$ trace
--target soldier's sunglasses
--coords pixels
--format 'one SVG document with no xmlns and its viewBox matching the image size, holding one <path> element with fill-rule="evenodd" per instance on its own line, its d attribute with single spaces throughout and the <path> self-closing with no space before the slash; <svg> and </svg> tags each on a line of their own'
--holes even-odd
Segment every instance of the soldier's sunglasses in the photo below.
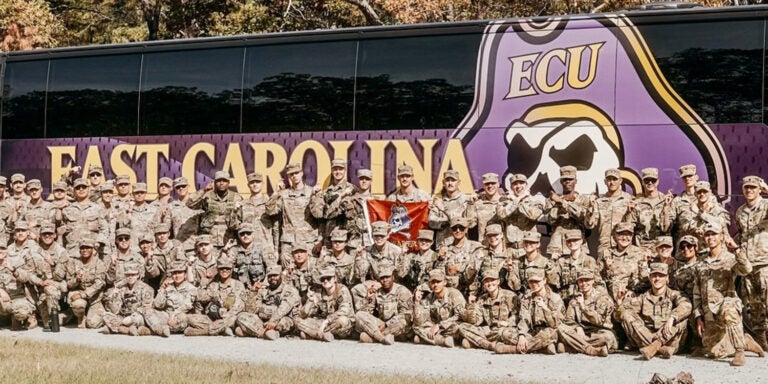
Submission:
<svg viewBox="0 0 768 384">
<path fill-rule="evenodd" d="M 696 245 L 692 244 L 684 243 L 685 244 L 681 244 L 680 248 L 683 249 L 689 249 L 696 248 Z"/>
</svg>

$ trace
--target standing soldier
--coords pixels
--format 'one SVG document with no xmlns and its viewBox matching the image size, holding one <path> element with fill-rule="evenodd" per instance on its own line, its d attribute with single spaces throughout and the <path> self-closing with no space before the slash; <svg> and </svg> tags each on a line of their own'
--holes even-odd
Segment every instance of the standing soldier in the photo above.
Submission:
<svg viewBox="0 0 768 384">
<path fill-rule="evenodd" d="M 146 202 L 147 187 L 146 183 L 134 183 L 132 190 L 133 200 L 127 206 L 118 225 L 119 228 L 129 228 L 131 231 L 131 246 L 136 249 L 138 246 L 138 240 L 142 234 L 147 232 L 152 233 L 157 222 L 156 216 L 157 212 L 157 207 Z"/>
<path fill-rule="evenodd" d="M 705 181 L 696 182 L 695 189 L 695 202 L 689 206 L 689 208 L 682 213 L 679 221 L 681 225 L 682 233 L 697 236 L 700 240 L 703 239 L 704 231 L 705 226 L 709 223 L 715 223 L 726 229 L 730 224 L 730 214 L 720 203 L 715 200 L 711 193 L 711 188 L 709 183 Z M 731 249 L 735 249 L 737 245 L 733 240 L 728 232 L 724 233 L 725 244 Z M 702 242 L 699 249 L 704 249 L 704 245 Z"/>
<path fill-rule="evenodd" d="M 26 183 L 26 178 L 23 174 L 18 173 L 11 175 L 11 193 L 9 202 L 17 212 L 23 209 L 29 201 L 29 196 L 25 193 Z"/>
<path fill-rule="evenodd" d="M 117 196 L 113 197 L 113 202 L 119 210 L 125 211 L 130 203 L 133 199 L 131 195 L 131 184 L 130 177 L 126 174 L 122 174 L 115 177 L 115 184 L 117 192 Z"/>
<path fill-rule="evenodd" d="M 52 310 L 60 311 L 59 301 L 61 300 L 63 293 L 67 291 L 66 272 L 66 267 L 70 262 L 69 257 L 66 251 L 61 245 L 56 242 L 55 226 L 51 223 L 45 223 L 41 226 L 40 233 L 39 246 L 38 250 L 42 259 L 45 263 L 41 275 L 41 286 L 40 290 L 41 294 L 38 303 L 38 309 L 40 313 L 44 328 L 50 327 L 49 321 Z"/>
<path fill-rule="evenodd" d="M 764 353 L 762 349 L 749 335 L 744 333 L 742 321 L 742 302 L 736 295 L 735 281 L 738 276 L 747 276 L 753 269 L 751 263 L 744 252 L 740 250 L 735 255 L 727 251 L 723 243 L 723 227 L 716 223 L 708 223 L 704 229 L 704 236 L 708 251 L 699 263 L 694 288 L 693 314 L 697 334 L 701 337 L 706 354 L 717 359 L 731 355 L 735 355 L 730 365 L 739 366 L 745 365 L 745 349 L 754 352 L 762 357 Z"/>
<path fill-rule="evenodd" d="M 186 261 L 187 259 L 181 243 L 176 239 L 171 240 L 170 235 L 171 227 L 169 223 L 158 223 L 154 229 L 154 246 L 150 253 L 159 263 L 158 267 L 165 271 L 167 265 L 176 260 L 181 260 Z"/>
<path fill-rule="evenodd" d="M 217 261 L 213 251 L 213 247 L 210 235 L 201 235 L 197 237 L 195 248 L 196 246 L 197 255 L 189 259 L 189 263 L 191 270 L 190 282 L 192 282 L 198 287 L 202 289 L 206 288 L 207 286 L 217 273 L 216 263 Z"/>
<path fill-rule="evenodd" d="M 413 309 L 413 297 L 411 292 L 405 287 L 394 282 L 394 264 L 386 263 L 379 268 L 378 279 L 381 286 L 375 293 L 373 299 L 373 311 L 369 312 L 359 308 L 355 315 L 355 326 L 360 335 L 360 342 L 367 343 L 377 342 L 387 345 L 393 345 L 396 338 L 402 340 L 407 339 L 411 332 Z"/>
<path fill-rule="evenodd" d="M 482 275 L 485 270 L 494 270 L 499 276 L 501 285 L 505 287 L 508 280 L 510 267 L 518 257 L 518 250 L 504 247 L 503 235 L 501 225 L 497 224 L 490 224 L 486 230 L 486 240 L 487 246 L 478 250 L 474 256 L 476 265 L 478 265 L 479 275 Z M 522 234 L 519 239 L 522 243 Z"/>
<path fill-rule="evenodd" d="M 459 190 L 460 183 L 459 174 L 456 170 L 448 170 L 444 172 L 443 181 L 443 190 L 433 198 L 428 217 L 429 225 L 436 233 L 436 243 L 442 245 L 446 239 L 451 238 L 450 223 L 450 219 L 454 217 L 463 217 L 465 213 L 469 199 L 470 198 Z"/>
<path fill-rule="evenodd" d="M 296 288 L 300 295 L 302 304 L 306 301 L 307 295 L 309 290 L 316 282 L 313 274 L 316 270 L 317 258 L 309 258 L 309 253 L 312 247 L 313 243 L 298 243 L 294 242 L 292 251 L 293 261 L 290 267 L 286 272 L 286 280 Z"/>
<path fill-rule="evenodd" d="M 565 253 L 569 252 L 565 243 L 563 234 L 567 230 L 575 229 L 584 232 L 585 228 L 585 219 L 586 213 L 590 204 L 590 199 L 586 196 L 581 195 L 575 191 L 577 171 L 576 167 L 572 166 L 565 166 L 560 168 L 560 182 L 562 186 L 562 195 L 558 195 L 552 190 L 545 206 L 544 212 L 553 231 L 546 252 L 555 260 Z"/>
<path fill-rule="evenodd" d="M 544 271 L 540 269 L 532 269 L 528 275 L 527 280 L 529 289 L 520 300 L 520 308 L 518 328 L 518 334 L 512 339 L 503 339 L 504 343 L 496 343 L 495 352 L 501 354 L 515 353 L 524 354 L 530 352 L 542 351 L 547 354 L 556 354 L 556 344 L 558 339 L 557 330 L 565 315 L 565 310 L 563 302 L 559 295 L 551 290 L 547 285 Z"/>
<path fill-rule="evenodd" d="M 90 185 L 90 190 L 89 199 L 93 202 L 97 202 L 101 199 L 100 192 L 100 187 L 103 181 L 103 167 L 96 165 L 90 165 L 88 169 L 88 178 Z"/>
<path fill-rule="evenodd" d="M 336 281 L 348 287 L 354 286 L 358 281 L 355 269 L 355 257 L 351 255 L 346 251 L 347 241 L 347 231 L 340 228 L 336 228 L 330 233 L 331 252 L 324 252 L 317 264 L 319 268 L 324 269 L 328 267 L 333 268 L 336 272 Z"/>
<path fill-rule="evenodd" d="M 680 259 L 673 262 L 672 266 L 669 270 L 669 285 L 671 288 L 681 292 L 689 301 L 693 302 L 693 295 L 694 283 L 696 275 L 696 268 L 698 265 L 697 253 L 698 241 L 695 237 L 688 235 L 682 237 L 678 243 Z"/>
<path fill-rule="evenodd" d="M 475 259 L 475 254 L 483 247 L 480 243 L 467 239 L 467 234 L 469 226 L 469 219 L 464 217 L 456 217 L 451 219 L 452 241 L 447 245 L 442 245 L 439 250 L 439 257 L 444 257 L 446 261 L 446 280 L 449 287 L 458 289 L 463 294 L 468 296 L 470 302 L 474 302 L 478 289 L 476 281 L 478 269 L 479 265 Z"/>
<path fill-rule="evenodd" d="M 311 290 L 308 296 L 308 300 L 300 310 L 298 316 L 294 319 L 296 327 L 299 331 L 302 339 L 309 338 L 330 342 L 337 338 L 346 338 L 350 336 L 354 328 L 354 311 L 352 299 L 349 289 L 345 286 L 337 282 L 336 270 L 329 266 L 322 269 L 319 274 L 321 286 Z"/>
<path fill-rule="evenodd" d="M 261 173 L 251 173 L 246 176 L 251 195 L 248 200 L 242 201 L 233 212 L 236 217 L 232 220 L 238 223 L 238 228 L 247 223 L 253 227 L 252 239 L 259 244 L 264 256 L 273 263 L 279 262 L 279 260 L 273 235 L 273 231 L 275 227 L 274 221 L 266 212 L 268 198 L 266 194 L 262 192 L 263 184 L 263 177 Z"/>
<path fill-rule="evenodd" d="M 369 236 L 368 223 L 365 212 L 366 208 L 366 201 L 374 197 L 371 195 L 372 173 L 370 169 L 359 169 L 357 172 L 358 184 L 357 188 L 349 195 L 343 196 L 340 200 L 339 205 L 332 205 L 329 209 L 329 215 L 334 215 L 334 209 L 340 209 L 346 216 L 346 228 L 349 234 L 348 247 L 355 252 L 360 249 L 370 246 L 372 242 Z"/>
<path fill-rule="evenodd" d="M 409 165 L 403 164 L 397 168 L 397 177 L 399 185 L 396 190 L 389 194 L 386 199 L 388 201 L 404 203 L 413 202 L 429 202 L 431 199 L 430 195 L 426 192 L 416 187 L 413 180 L 413 168 Z"/>
<path fill-rule="evenodd" d="M 116 236 L 115 240 L 116 248 L 114 252 L 105 261 L 109 263 L 107 267 L 106 282 L 110 287 L 125 278 L 125 270 L 129 265 L 133 265 L 140 267 L 144 265 L 144 260 L 131 246 L 131 230 L 127 228 L 121 228 L 116 231 Z M 140 268 L 140 274 L 139 279 L 143 279 L 144 269 Z"/>
<path fill-rule="evenodd" d="M 325 245 L 330 245 L 329 241 L 330 233 L 337 228 L 341 229 L 346 228 L 346 215 L 341 210 L 331 208 L 335 206 L 339 206 L 344 196 L 351 195 L 354 191 L 354 186 L 347 181 L 347 174 L 346 161 L 341 159 L 334 159 L 331 163 L 331 176 L 330 185 L 319 193 L 313 195 L 309 205 L 311 212 L 316 219 L 322 219 L 320 234 Z"/>
<path fill-rule="evenodd" d="M 686 188 L 677 196 L 672 200 L 672 215 L 673 223 L 675 226 L 673 236 L 674 238 L 678 239 L 683 235 L 682 220 L 684 220 L 684 214 L 691 209 L 692 205 L 696 204 L 696 193 L 695 186 L 699 179 L 695 165 L 690 164 L 679 167 L 679 172 L 680 178 Z"/>
<path fill-rule="evenodd" d="M 466 216 L 470 219 L 469 223 L 471 227 L 477 226 L 478 238 L 479 241 L 484 241 L 486 228 L 489 224 L 501 224 L 502 222 L 497 213 L 500 206 L 506 199 L 502 191 L 499 187 L 499 176 L 495 173 L 487 173 L 482 175 L 483 189 L 479 194 L 475 194 L 470 197 L 468 204 Z"/>
<path fill-rule="evenodd" d="M 214 175 L 214 181 L 208 183 L 203 190 L 194 192 L 189 198 L 186 203 L 188 208 L 195 209 L 201 209 L 203 212 L 201 216 L 199 232 L 202 234 L 210 235 L 213 244 L 217 249 L 221 249 L 229 239 L 235 238 L 232 232 L 236 230 L 236 223 L 231 222 L 232 211 L 238 203 L 242 201 L 242 197 L 238 193 L 229 190 L 230 181 L 229 176 L 225 171 L 217 171 Z"/>
<path fill-rule="evenodd" d="M 466 301 L 461 293 L 454 288 L 446 287 L 445 272 L 440 269 L 435 269 L 429 272 L 429 285 L 431 292 L 422 298 L 422 291 L 416 291 L 415 296 L 413 324 L 413 328 L 415 335 L 414 342 L 443 346 L 451 349 L 454 345 L 454 338 L 459 336 L 459 326 L 460 316 L 464 313 L 466 306 Z"/>
<path fill-rule="evenodd" d="M 373 244 L 364 250 L 359 250 L 355 260 L 355 268 L 358 275 L 358 279 L 362 281 L 370 279 L 373 280 L 378 280 L 380 270 L 382 263 L 385 260 L 396 266 L 400 261 L 402 250 L 401 248 L 388 241 L 389 231 L 389 226 L 387 222 L 381 221 L 377 221 L 372 224 L 372 228 Z"/>
<path fill-rule="evenodd" d="M 266 273 L 268 265 L 274 265 L 278 261 L 274 259 L 267 260 L 264 251 L 262 243 L 254 241 L 254 226 L 249 222 L 243 222 L 238 229 L 239 244 L 232 246 L 235 242 L 230 242 L 224 247 L 223 251 L 228 259 L 234 260 L 235 264 L 235 278 L 241 282 L 249 289 L 254 291 L 258 290 L 266 279 Z"/>
<path fill-rule="evenodd" d="M 525 255 L 512 262 L 509 267 L 508 285 L 510 289 L 518 293 L 526 292 L 528 288 L 525 284 L 529 279 L 531 273 L 541 271 L 544 275 L 546 279 L 546 283 L 551 285 L 556 286 L 556 271 L 555 266 L 550 259 L 543 256 L 540 251 L 540 242 L 541 234 L 538 232 L 530 231 L 523 234 L 523 248 Z"/>
<path fill-rule="evenodd" d="M 259 289 L 256 295 L 256 300 L 254 312 L 243 311 L 238 315 L 235 335 L 242 337 L 256 337 L 268 340 L 277 340 L 282 335 L 286 335 L 294 329 L 294 323 L 293 318 L 297 315 L 301 301 L 298 291 L 289 283 L 284 282 L 282 268 L 278 265 L 271 265 L 267 271 L 267 285 Z"/>
<path fill-rule="evenodd" d="M 618 224 L 628 220 L 634 204 L 633 197 L 626 192 L 622 190 L 622 180 L 621 172 L 617 169 L 613 168 L 605 171 L 605 177 L 604 181 L 608 191 L 602 196 L 595 198 L 594 194 L 590 198 L 590 205 L 585 217 L 585 226 L 590 229 L 597 228 L 599 237 L 598 254 L 616 244 L 612 240 L 612 232 L 614 227 Z"/>
<path fill-rule="evenodd" d="M 187 277 L 188 265 L 184 261 L 178 260 L 171 263 L 169 267 L 170 282 L 161 286 L 153 302 L 153 310 L 149 310 L 145 315 L 146 324 L 154 334 L 169 338 L 171 333 L 182 333 L 187 327 L 188 323 L 187 319 L 188 315 L 193 313 L 194 304 L 197 300 L 198 290 L 194 285 L 189 282 Z"/>
<path fill-rule="evenodd" d="M 142 260 L 144 272 L 144 276 L 143 281 L 154 289 L 157 290 L 170 274 L 166 275 L 167 267 L 170 265 L 171 261 L 167 261 L 163 254 L 154 254 L 155 244 L 154 246 L 153 236 L 145 233 L 139 240 L 139 251 L 138 253 Z M 182 261 L 187 262 L 183 259 L 176 259 Z M 160 227 L 160 224 L 156 229 Z"/>
<path fill-rule="evenodd" d="M 614 309 L 614 301 L 606 292 L 595 287 L 595 272 L 590 269 L 579 269 L 576 278 L 578 286 L 578 290 L 568 305 L 564 321 L 558 327 L 558 334 L 562 343 L 558 343 L 558 352 L 562 353 L 568 349 L 591 356 L 606 357 L 610 351 L 614 350 L 619 346 L 616 337 L 612 329 L 613 325 L 611 320 Z"/>
<path fill-rule="evenodd" d="M 100 215 L 105 219 L 107 226 L 106 235 L 106 239 L 114 239 L 117 226 L 117 222 L 116 218 L 121 215 L 126 210 L 118 208 L 118 204 L 113 203 L 113 185 L 111 181 L 109 181 L 100 185 L 100 200 L 96 201 L 100 209 Z M 114 245 L 112 242 L 108 242 L 104 244 L 103 255 L 110 255 L 114 250 Z"/>
<path fill-rule="evenodd" d="M 219 335 L 224 334 L 233 337 L 233 331 L 238 315 L 244 310 L 247 291 L 243 283 L 232 278 L 234 261 L 227 257 L 220 257 L 217 261 L 217 274 L 213 281 L 203 290 L 199 290 L 196 304 L 197 314 L 187 316 L 189 326 L 184 332 L 184 336 L 196 336 Z"/>
<path fill-rule="evenodd" d="M 108 290 L 104 298 L 106 310 L 103 316 L 105 327 L 104 333 L 116 333 L 136 336 L 141 335 L 150 335 L 151 331 L 146 327 L 143 314 L 151 308 L 154 297 L 154 290 L 148 285 L 141 281 L 139 276 L 141 269 L 139 265 L 129 264 L 124 271 L 124 279 L 118 282 L 113 289 Z"/>
<path fill-rule="evenodd" d="M 173 184 L 177 199 L 172 200 L 170 203 L 173 239 L 181 243 L 185 253 L 194 253 L 194 242 L 193 237 L 198 233 L 200 215 L 202 211 L 198 209 L 193 209 L 187 206 L 190 196 L 187 178 L 182 177 L 174 179 Z"/>
<path fill-rule="evenodd" d="M 316 243 L 320 242 L 317 221 L 312 215 L 309 208 L 309 204 L 315 191 L 313 187 L 305 184 L 303 180 L 303 171 L 300 163 L 292 163 L 287 166 L 285 171 L 288 177 L 290 185 L 287 189 L 281 181 L 276 191 L 267 202 L 266 209 L 267 214 L 272 216 L 279 215 L 282 226 L 282 233 L 280 237 L 280 247 L 279 251 L 282 266 L 287 269 L 292 265 L 291 255 L 291 249 L 294 243 L 305 243 L 309 242 Z"/>
<path fill-rule="evenodd" d="M 494 270 L 489 269 L 482 272 L 483 293 L 475 303 L 469 304 L 462 316 L 464 322 L 459 325 L 459 332 L 463 338 L 462 346 L 467 349 L 475 347 L 493 351 L 496 343 L 504 339 L 513 340 L 518 336 L 517 325 L 518 321 L 519 303 L 517 297 L 513 292 L 500 288 L 499 275 Z"/>
<path fill-rule="evenodd" d="M 668 359 L 678 351 L 685 335 L 688 318 L 691 313 L 691 303 L 679 292 L 668 287 L 668 264 L 654 263 L 651 266 L 651 289 L 637 297 L 627 298 L 617 300 L 619 307 L 616 313 L 617 317 L 630 340 L 639 348 L 641 353 L 646 360 L 653 358 L 657 353 L 663 358 Z"/>
<path fill-rule="evenodd" d="M 79 241 L 79 258 L 72 258 L 67 269 L 67 284 L 69 292 L 67 300 L 77 320 L 77 328 L 99 328 L 103 323 L 102 317 L 104 312 L 104 306 L 102 302 L 103 292 L 106 286 L 106 267 L 96 254 L 96 241 L 90 236 L 86 236 Z"/>
<path fill-rule="evenodd" d="M 736 210 L 735 220 L 739 227 L 741 249 L 752 264 L 753 270 L 743 282 L 742 289 L 747 292 L 741 294 L 749 304 L 752 315 L 748 322 L 756 335 L 757 340 L 764 349 L 768 348 L 766 337 L 768 330 L 768 200 L 761 198 L 761 192 L 768 193 L 768 187 L 762 179 L 756 176 L 748 176 L 743 178 L 742 189 L 746 202 Z"/>
<path fill-rule="evenodd" d="M 633 296 L 642 292 L 648 287 L 648 262 L 652 256 L 649 250 L 631 244 L 634 231 L 633 224 L 624 222 L 617 225 L 614 229 L 614 240 L 616 245 L 602 252 L 597 261 L 608 291 L 614 300 L 618 301 L 623 299 L 626 294 Z"/>
<path fill-rule="evenodd" d="M 81 239 L 88 237 L 98 243 L 107 244 L 108 240 L 108 227 L 105 219 L 101 216 L 99 208 L 97 204 L 89 200 L 89 186 L 85 179 L 79 178 L 74 181 L 74 189 L 75 201 L 56 211 L 55 216 L 56 223 L 64 237 L 64 245 L 70 253 L 70 257 L 76 258 L 78 254 L 78 249 Z"/>
<path fill-rule="evenodd" d="M 636 198 L 634 208 L 630 213 L 630 221 L 635 224 L 635 241 L 637 245 L 648 248 L 653 247 L 655 238 L 665 235 L 669 235 L 672 222 L 672 204 L 673 198 L 672 194 L 664 195 L 658 189 L 659 181 L 658 168 L 646 168 L 641 171 L 643 190 L 642 195 Z"/>
<path fill-rule="evenodd" d="M 513 174 L 508 179 L 511 184 L 510 189 L 505 201 L 499 205 L 497 215 L 505 223 L 507 228 L 506 232 L 508 242 L 512 244 L 512 248 L 518 249 L 522 247 L 522 240 L 523 232 L 535 230 L 539 218 L 544 211 L 544 205 L 542 201 L 530 195 L 526 176 L 521 174 Z"/>
<path fill-rule="evenodd" d="M 51 203 L 42 199 L 42 189 L 40 180 L 36 179 L 31 179 L 26 185 L 26 190 L 30 197 L 29 201 L 25 206 L 24 211 L 20 214 L 19 218 L 25 220 L 29 225 L 31 231 L 30 238 L 38 241 L 40 233 L 40 229 L 43 224 L 47 222 L 53 222 L 54 218 L 53 213 L 53 209 Z"/>
<path fill-rule="evenodd" d="M 429 292 L 429 288 L 427 284 L 430 271 L 434 269 L 445 269 L 445 258 L 441 258 L 435 251 L 431 249 L 433 242 L 434 232 L 430 230 L 419 230 L 418 235 L 418 250 L 415 252 L 409 252 L 402 257 L 396 270 L 398 275 L 402 276 L 403 283 L 409 290 L 419 290 L 425 292 Z"/>
<path fill-rule="evenodd" d="M 569 249 L 570 254 L 559 258 L 554 264 L 556 277 L 554 286 L 557 290 L 564 302 L 569 303 L 571 298 L 580 292 L 577 278 L 579 270 L 588 270 L 593 272 L 593 277 L 599 277 L 600 271 L 596 260 L 591 256 L 586 253 L 586 247 L 583 247 L 584 240 L 581 231 L 575 229 L 566 231 L 564 235 L 567 248 Z M 603 280 L 596 278 L 597 282 L 601 284 Z M 593 281 L 592 285 L 596 284 Z"/>
</svg>

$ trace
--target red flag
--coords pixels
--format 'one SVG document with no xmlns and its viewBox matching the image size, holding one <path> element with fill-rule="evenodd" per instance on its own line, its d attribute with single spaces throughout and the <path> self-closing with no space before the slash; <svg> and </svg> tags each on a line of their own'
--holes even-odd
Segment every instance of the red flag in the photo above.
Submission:
<svg viewBox="0 0 768 384">
<path fill-rule="evenodd" d="M 380 200 L 372 200 L 367 200 L 368 215 L 370 224 L 376 221 L 384 221 L 390 224 L 390 234 L 389 241 L 394 243 L 409 242 L 415 242 L 418 237 L 418 231 L 427 228 L 428 222 L 429 206 L 428 202 L 408 203 L 393 202 Z"/>
</svg>

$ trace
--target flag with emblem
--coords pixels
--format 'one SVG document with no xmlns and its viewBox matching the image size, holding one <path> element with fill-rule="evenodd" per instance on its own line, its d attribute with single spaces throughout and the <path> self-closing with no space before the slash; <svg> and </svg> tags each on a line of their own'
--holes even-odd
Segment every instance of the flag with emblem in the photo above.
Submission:
<svg viewBox="0 0 768 384">
<path fill-rule="evenodd" d="M 417 238 L 419 229 L 427 229 L 428 222 L 429 206 L 428 202 L 420 202 L 408 203 L 394 202 L 379 200 L 367 200 L 367 206 L 369 223 L 373 223 L 377 221 L 384 221 L 388 223 L 390 228 L 389 235 L 389 240 L 394 243 L 411 242 L 415 242 Z"/>
</svg>

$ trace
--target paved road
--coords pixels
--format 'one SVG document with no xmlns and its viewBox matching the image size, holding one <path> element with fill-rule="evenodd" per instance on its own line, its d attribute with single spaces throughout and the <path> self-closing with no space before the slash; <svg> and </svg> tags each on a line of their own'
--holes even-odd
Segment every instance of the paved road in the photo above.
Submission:
<svg viewBox="0 0 768 384">
<path fill-rule="evenodd" d="M 627 383 L 647 383 L 655 371 L 671 377 L 681 371 L 691 372 L 697 384 L 724 382 L 750 384 L 762 383 L 768 375 L 768 358 L 760 358 L 748 353 L 747 365 L 740 368 L 730 367 L 727 360 L 715 361 L 676 355 L 672 360 L 654 359 L 650 361 L 642 361 L 638 355 L 617 354 L 604 358 L 594 358 L 578 355 L 495 355 L 486 351 L 477 350 L 449 349 L 422 345 L 400 344 L 389 346 L 362 344 L 352 341 L 339 341 L 328 343 L 295 339 L 283 339 L 272 342 L 260 340 L 224 337 L 185 337 L 178 335 L 165 339 L 157 337 L 134 337 L 118 335 L 103 335 L 91 330 L 66 329 L 59 333 L 44 333 L 39 329 L 23 332 L 0 331 L 0 337 L 18 338 L 175 355 L 182 354 L 204 358 L 314 368 L 322 368 L 391 374 L 487 380 L 516 380 L 524 382 L 612 384 Z"/>
</svg>

